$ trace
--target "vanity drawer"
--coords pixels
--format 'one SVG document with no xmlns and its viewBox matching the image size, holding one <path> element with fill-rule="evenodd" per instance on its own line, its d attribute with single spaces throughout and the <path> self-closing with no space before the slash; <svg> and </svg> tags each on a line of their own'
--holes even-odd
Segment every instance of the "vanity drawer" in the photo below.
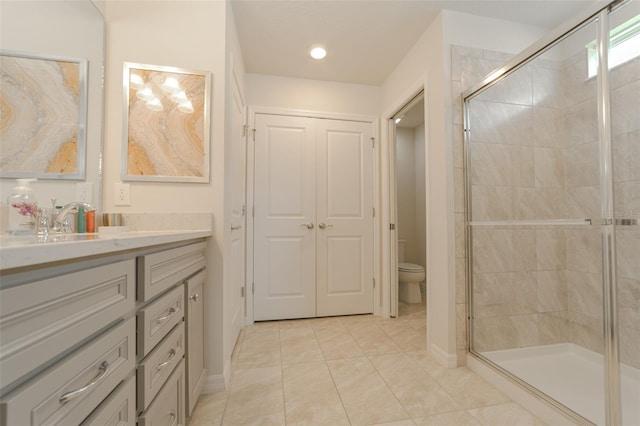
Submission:
<svg viewBox="0 0 640 426">
<path fill-rule="evenodd" d="M 132 376 L 124 382 L 120 384 L 116 390 L 86 419 L 81 424 L 81 426 L 101 425 L 112 426 L 135 425 L 136 421 L 136 385 L 135 378 Z"/>
<path fill-rule="evenodd" d="M 204 242 L 200 242 L 194 244 L 167 250 L 138 257 L 138 299 L 141 301 L 146 301 L 161 293 L 165 290 L 182 281 L 205 266 L 206 262 L 205 251 L 206 246 Z"/>
<path fill-rule="evenodd" d="M 175 325 L 182 321 L 184 314 L 184 294 L 182 286 L 178 286 L 138 312 L 137 316 L 138 318 L 137 324 L 138 330 L 137 336 L 138 348 L 138 357 L 145 357 L 164 337 Z"/>
<path fill-rule="evenodd" d="M 185 425 L 185 417 L 184 394 L 185 390 L 184 373 L 184 361 L 182 360 L 149 407 L 138 419 L 138 426 L 162 426 Z"/>
<path fill-rule="evenodd" d="M 0 383 L 5 387 L 117 320 L 135 307 L 135 260 L 130 260 L 119 262 L 2 289 L 0 295 Z"/>
<path fill-rule="evenodd" d="M 184 333 L 184 323 L 180 322 L 174 329 L 138 366 L 137 378 L 138 384 L 138 410 L 142 411 L 146 409 L 165 382 L 178 363 L 182 360 L 184 353 L 185 338 Z"/>
<path fill-rule="evenodd" d="M 135 331 L 134 318 L 121 323 L 95 339 L 86 346 L 74 352 L 50 368 L 7 395 L 0 403 L 0 424 L 25 426 L 30 425 L 53 424 L 70 425 L 79 424 L 128 376 L 133 372 L 135 365 Z"/>
</svg>

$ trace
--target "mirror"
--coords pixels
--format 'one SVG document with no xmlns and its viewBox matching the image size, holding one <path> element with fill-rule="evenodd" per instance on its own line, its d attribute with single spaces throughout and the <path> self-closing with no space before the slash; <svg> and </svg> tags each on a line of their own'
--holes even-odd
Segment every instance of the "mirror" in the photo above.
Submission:
<svg viewBox="0 0 640 426">
<path fill-rule="evenodd" d="M 41 0 L 37 1 L 0 1 L 0 49 L 4 52 L 16 53 L 39 58 L 76 58 L 86 62 L 86 128 L 79 130 L 84 134 L 86 141 L 84 148 L 78 145 L 78 164 L 85 164 L 85 171 L 62 181 L 56 173 L 50 175 L 33 172 L 33 177 L 38 177 L 38 181 L 32 184 L 39 206 L 50 207 L 50 198 L 55 197 L 58 205 L 77 200 L 76 187 L 79 182 L 91 184 L 91 203 L 99 209 L 101 202 L 101 170 L 103 123 L 103 74 L 105 51 L 105 23 L 102 13 L 91 0 Z M 0 201 L 4 203 L 15 185 L 15 179 L 3 177 L 0 181 Z M 50 161 L 51 154 L 43 154 L 39 156 L 42 162 Z M 2 115 L 5 117 L 7 105 L 2 105 Z M 4 148 L 0 154 L 0 160 L 5 154 Z M 12 140 L 14 146 L 20 143 Z M 51 110 L 56 109 L 52 102 Z M 27 169 L 25 175 L 31 172 Z"/>
</svg>

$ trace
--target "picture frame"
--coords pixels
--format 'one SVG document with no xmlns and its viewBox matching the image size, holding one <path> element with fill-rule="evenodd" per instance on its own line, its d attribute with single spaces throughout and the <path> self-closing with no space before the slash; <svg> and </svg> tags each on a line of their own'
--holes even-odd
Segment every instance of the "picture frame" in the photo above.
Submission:
<svg viewBox="0 0 640 426">
<path fill-rule="evenodd" d="M 124 100 L 122 169 L 121 176 L 123 181 L 152 181 L 209 183 L 211 75 L 209 72 L 174 67 L 124 62 L 123 71 Z"/>
<path fill-rule="evenodd" d="M 87 59 L 0 50 L 0 106 L 2 117 L 0 129 L 0 178 L 26 178 L 84 180 L 86 172 L 87 81 L 88 63 Z"/>
</svg>

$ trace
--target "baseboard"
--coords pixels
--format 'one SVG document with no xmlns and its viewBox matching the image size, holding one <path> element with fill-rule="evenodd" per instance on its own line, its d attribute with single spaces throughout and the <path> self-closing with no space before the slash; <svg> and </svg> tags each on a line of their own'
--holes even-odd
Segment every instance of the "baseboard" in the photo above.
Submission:
<svg viewBox="0 0 640 426">
<path fill-rule="evenodd" d="M 433 343 L 430 348 L 430 353 L 433 358 L 440 364 L 449 368 L 457 368 L 457 354 L 450 354 L 444 351 Z"/>
<path fill-rule="evenodd" d="M 225 391 L 227 382 L 223 374 L 211 374 L 206 377 L 202 390 L 202 394 L 208 394 Z"/>
</svg>

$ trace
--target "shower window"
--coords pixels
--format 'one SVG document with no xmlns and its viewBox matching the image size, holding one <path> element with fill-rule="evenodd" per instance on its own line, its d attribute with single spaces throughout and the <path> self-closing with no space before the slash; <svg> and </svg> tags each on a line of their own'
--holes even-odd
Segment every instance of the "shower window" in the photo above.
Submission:
<svg viewBox="0 0 640 426">
<path fill-rule="evenodd" d="M 608 27 L 617 28 L 626 22 L 627 35 L 638 21 L 640 1 L 634 0 L 610 13 L 597 16 L 511 68 L 499 79 L 477 89 L 465 98 L 465 137 L 469 297 L 469 344 L 471 353 L 502 371 L 540 397 L 569 414 L 580 423 L 640 425 L 640 339 L 640 265 L 637 258 L 640 251 L 640 203 L 640 58 L 626 61 L 599 78 L 584 79 L 588 59 L 583 48 Z M 609 42 L 613 51 L 620 43 L 619 30 Z"/>
<path fill-rule="evenodd" d="M 609 68 L 611 69 L 640 56 L 640 14 L 639 14 L 613 29 L 610 33 L 609 64 Z M 594 77 L 597 73 L 598 61 L 596 47 L 596 41 L 594 40 L 587 45 L 588 61 L 588 78 Z"/>
</svg>

